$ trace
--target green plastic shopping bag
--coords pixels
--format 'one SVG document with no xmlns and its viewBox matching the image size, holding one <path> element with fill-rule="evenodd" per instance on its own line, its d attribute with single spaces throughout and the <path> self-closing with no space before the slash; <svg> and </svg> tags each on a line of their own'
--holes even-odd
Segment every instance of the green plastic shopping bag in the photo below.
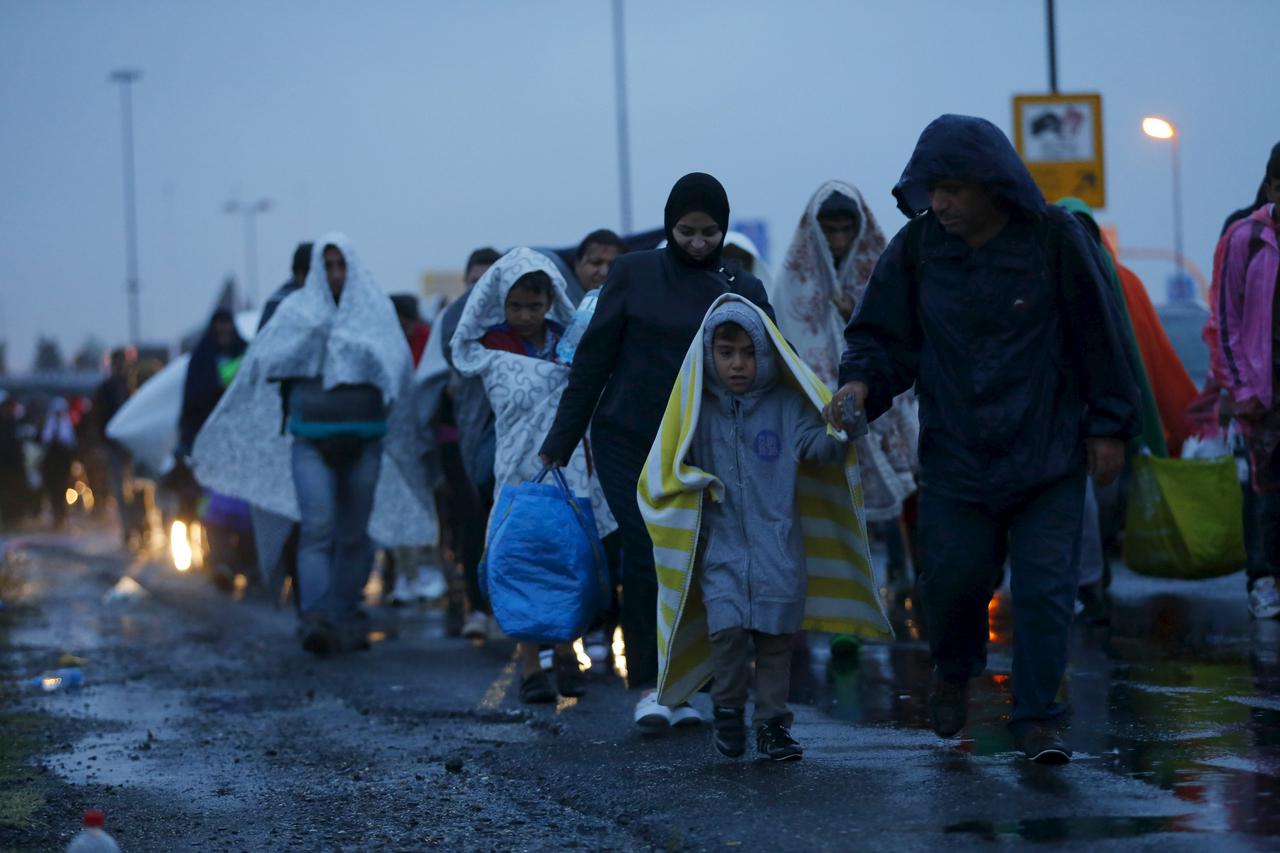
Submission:
<svg viewBox="0 0 1280 853">
<path fill-rule="evenodd" d="M 1215 459 L 1166 459 L 1144 454 L 1133 460 L 1133 476 L 1127 510 L 1125 536 L 1125 563 L 1131 570 L 1149 576 L 1191 580 L 1211 578 L 1240 571 L 1246 564 L 1243 524 L 1243 502 L 1235 461 L 1230 455 Z"/>
</svg>

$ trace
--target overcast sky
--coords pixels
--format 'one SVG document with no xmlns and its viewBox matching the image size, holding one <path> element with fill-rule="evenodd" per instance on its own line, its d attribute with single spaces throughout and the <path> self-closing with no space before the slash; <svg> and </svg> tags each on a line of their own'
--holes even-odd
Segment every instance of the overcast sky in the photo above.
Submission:
<svg viewBox="0 0 1280 853">
<path fill-rule="evenodd" d="M 106 75 L 122 65 L 143 70 L 135 101 L 143 333 L 146 340 L 167 340 L 204 319 L 221 279 L 244 268 L 241 221 L 221 210 L 229 198 L 271 198 L 275 208 L 259 220 L 262 293 L 284 280 L 294 243 L 330 230 L 346 231 L 384 290 L 413 290 L 425 270 L 458 268 L 475 245 L 570 244 L 594 227 L 619 227 L 610 3 L 600 0 L 433 0 L 429 2 L 73 2 L 0 0 L 0 338 L 9 340 L 11 368 L 28 365 L 38 333 L 54 334 L 69 353 L 91 334 L 113 344 L 126 336 L 120 101 Z M 776 263 L 810 194 L 825 179 L 841 177 L 860 187 L 890 234 L 904 223 L 889 194 L 922 127 L 943 111 L 982 115 L 1011 131 L 1011 94 L 1047 90 L 1044 4 L 1038 0 L 829 0 L 629 1 L 626 8 L 636 228 L 657 227 L 671 182 L 689 170 L 709 170 L 726 185 L 735 216 L 766 219 Z M 1280 7 L 1278 0 L 1058 0 L 1061 90 L 1103 92 L 1109 204 L 1099 219 L 1117 225 L 1122 246 L 1169 247 L 1172 242 L 1170 150 L 1140 134 L 1140 119 L 1153 111 L 1173 119 L 1183 132 L 1187 253 L 1207 273 L 1221 220 L 1255 193 L 1269 148 L 1280 138 L 1280 109 L 1261 72 L 1275 63 Z M 1167 263 L 1134 264 L 1161 302 Z"/>
</svg>

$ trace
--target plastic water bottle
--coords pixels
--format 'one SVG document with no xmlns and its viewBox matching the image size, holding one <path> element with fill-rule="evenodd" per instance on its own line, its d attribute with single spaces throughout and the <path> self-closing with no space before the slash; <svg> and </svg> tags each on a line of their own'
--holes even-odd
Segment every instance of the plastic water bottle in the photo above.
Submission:
<svg viewBox="0 0 1280 853">
<path fill-rule="evenodd" d="M 577 308 L 569 325 L 557 346 L 557 355 L 562 364 L 568 365 L 572 363 L 578 345 L 591 321 L 595 312 L 602 286 L 587 293 Z"/>
<path fill-rule="evenodd" d="M 67 689 L 77 689 L 83 685 L 83 673 L 79 667 L 69 667 L 46 672 L 28 681 L 28 685 L 44 692 L 54 692 Z"/>
<path fill-rule="evenodd" d="M 83 829 L 73 839 L 67 849 L 67 853 L 120 853 L 120 848 L 114 839 L 104 830 L 105 818 L 103 812 L 99 810 L 90 810 L 85 812 L 83 819 Z"/>
</svg>

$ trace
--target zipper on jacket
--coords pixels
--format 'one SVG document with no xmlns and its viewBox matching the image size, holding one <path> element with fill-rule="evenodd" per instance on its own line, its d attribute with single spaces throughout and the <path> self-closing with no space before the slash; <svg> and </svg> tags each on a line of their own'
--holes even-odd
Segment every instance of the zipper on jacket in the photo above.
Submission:
<svg viewBox="0 0 1280 853">
<path fill-rule="evenodd" d="M 738 495 L 740 501 L 745 498 L 744 465 L 743 451 L 745 436 L 743 426 L 741 401 L 735 397 L 731 402 L 734 418 L 735 441 L 734 446 L 737 469 Z M 748 625 L 744 627 L 749 629 L 754 622 L 754 605 L 751 593 L 753 564 L 746 525 L 744 507 L 733 507 L 738 518 L 744 547 L 746 594 Z"/>
</svg>

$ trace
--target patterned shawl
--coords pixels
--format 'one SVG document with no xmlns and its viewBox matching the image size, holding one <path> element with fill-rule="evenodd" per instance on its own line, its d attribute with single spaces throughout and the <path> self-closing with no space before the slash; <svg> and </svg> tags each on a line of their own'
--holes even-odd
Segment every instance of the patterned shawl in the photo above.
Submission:
<svg viewBox="0 0 1280 853">
<path fill-rule="evenodd" d="M 886 245 L 885 237 L 856 187 L 840 181 L 827 181 L 810 199 L 785 257 L 771 298 L 781 331 L 803 359 L 830 390 L 836 388 L 845 322 L 834 303 L 837 292 L 850 299 L 857 310 L 876 262 Z M 912 392 L 897 397 L 892 408 L 872 424 L 870 435 L 857 441 L 863 472 L 867 518 L 872 521 L 890 520 L 900 514 L 901 502 L 915 490 L 919 428 L 918 415 Z M 852 200 L 859 209 L 860 231 L 838 270 L 816 215 L 825 201 L 836 192 Z"/>
</svg>

